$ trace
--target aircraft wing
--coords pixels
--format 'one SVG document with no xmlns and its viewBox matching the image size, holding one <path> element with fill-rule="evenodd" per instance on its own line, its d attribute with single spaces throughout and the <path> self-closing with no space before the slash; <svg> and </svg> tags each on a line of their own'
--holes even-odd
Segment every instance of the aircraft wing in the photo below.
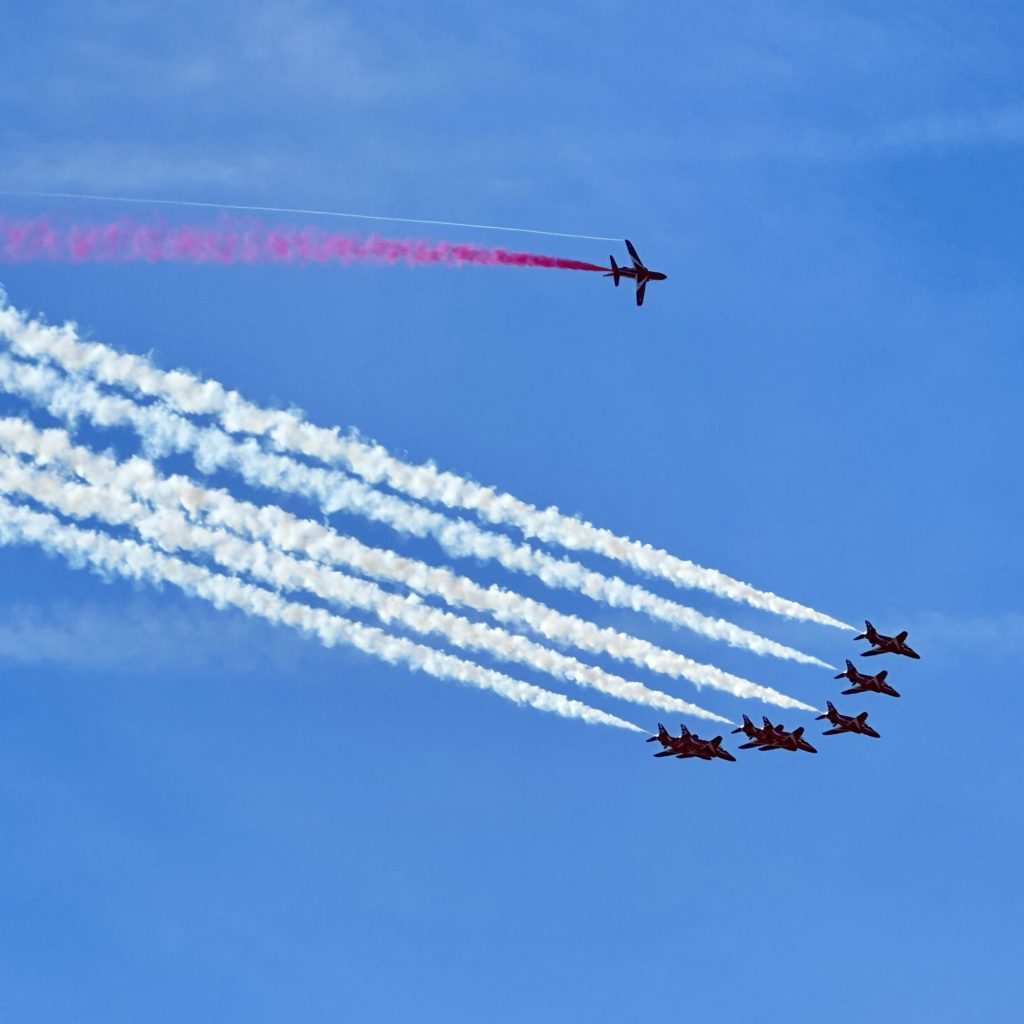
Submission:
<svg viewBox="0 0 1024 1024">
<path fill-rule="evenodd" d="M 633 261 L 635 269 L 645 269 L 643 264 L 638 255 L 632 243 L 626 238 L 625 243 L 630 256 Z"/>
<path fill-rule="evenodd" d="M 830 729 L 823 732 L 822 735 L 837 735 L 849 730 L 847 730 L 841 727 L 835 727 L 837 728 Z"/>
<path fill-rule="evenodd" d="M 636 296 L 636 302 L 637 306 L 642 306 L 644 299 L 647 282 L 645 281 L 637 285 Z"/>
</svg>

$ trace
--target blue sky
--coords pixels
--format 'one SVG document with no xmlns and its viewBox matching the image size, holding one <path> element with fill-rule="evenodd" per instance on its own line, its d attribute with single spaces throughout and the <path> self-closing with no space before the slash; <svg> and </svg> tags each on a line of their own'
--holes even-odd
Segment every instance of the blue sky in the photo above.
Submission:
<svg viewBox="0 0 1024 1024">
<path fill-rule="evenodd" d="M 300 405 L 316 423 L 352 425 L 417 461 L 428 458 L 541 505 L 551 504 L 849 620 L 908 630 L 924 661 L 888 665 L 903 700 L 863 699 L 882 740 L 822 739 L 818 757 L 750 754 L 734 765 L 654 762 L 639 739 L 558 719 L 370 661 L 166 592 L 104 582 L 30 549 L 0 552 L 0 808 L 0 1015 L 22 1021 L 514 1021 L 619 1021 L 664 1012 L 801 1021 L 1015 1019 L 1021 911 L 1017 665 L 1024 650 L 1019 449 L 1022 425 L 1021 175 L 1024 170 L 1024 15 L 1013 5 L 739 3 L 649 6 L 278 3 L 58 3 L 9 11 L 0 100 L 1 186 L 348 210 L 631 237 L 650 264 L 670 273 L 641 310 L 595 275 L 523 270 L 23 265 L 0 268 L 10 301 L 118 345 L 219 379 L 259 401 Z M 825 671 L 771 662 L 562 596 L 557 603 L 822 704 L 839 690 Z M 674 591 L 676 596 L 836 662 L 859 650 L 845 635 Z M 521 236 L 521 247 L 601 262 L 621 245 Z M 121 207 L 5 199 L 0 214 L 121 215 Z M 338 516 L 335 526 L 438 561 L 438 552 Z M 732 717 L 769 709 L 707 692 L 697 699 Z M 423 230 L 424 237 L 509 245 L 509 236 Z M 531 583 L 467 564 L 461 569 L 541 595 Z M 604 702 L 647 727 L 658 717 Z"/>
</svg>

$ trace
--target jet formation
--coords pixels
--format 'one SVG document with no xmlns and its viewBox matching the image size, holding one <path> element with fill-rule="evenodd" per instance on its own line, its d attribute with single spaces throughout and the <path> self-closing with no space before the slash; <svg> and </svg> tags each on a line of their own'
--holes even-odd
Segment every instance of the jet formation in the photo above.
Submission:
<svg viewBox="0 0 1024 1024">
<path fill-rule="evenodd" d="M 682 724 L 680 734 L 677 738 L 670 734 L 663 724 L 659 723 L 658 733 L 648 738 L 647 742 L 659 741 L 663 749 L 653 756 L 658 757 L 676 757 L 681 759 L 696 758 L 709 761 L 718 758 L 733 762 L 737 759 L 721 746 L 724 737 L 718 736 L 711 740 L 703 740 Z"/>
<path fill-rule="evenodd" d="M 805 728 L 801 727 L 789 732 L 781 724 L 773 725 L 767 717 L 763 717 L 763 727 L 759 728 L 752 723 L 748 717 L 744 714 L 742 726 L 734 730 L 733 733 L 744 733 L 750 741 L 741 745 L 739 749 L 780 750 L 801 750 L 811 753 L 817 753 L 816 748 L 802 738 Z"/>
<path fill-rule="evenodd" d="M 718 736 L 711 740 L 703 740 L 682 724 L 679 736 L 671 735 L 664 725 L 659 722 L 657 734 L 649 737 L 647 742 L 659 742 L 662 748 L 653 756 L 667 758 L 736 761 L 735 757 L 722 746 L 723 737 Z M 804 737 L 805 727 L 798 727 L 790 731 L 764 716 L 759 727 L 744 713 L 742 725 L 732 730 L 732 734 L 743 734 L 747 739 L 738 749 L 803 751 L 814 754 L 818 751 Z M 830 736 L 846 733 L 876 738 L 881 735 L 867 723 L 868 712 L 849 715 L 841 713 L 831 701 L 827 701 L 827 711 L 815 720 L 828 722 L 830 726 L 821 735 Z M 858 634 L 853 640 L 867 640 L 873 647 L 860 656 L 890 654 L 919 659 L 920 655 L 906 644 L 908 634 L 905 630 L 893 637 L 878 633 L 870 622 L 866 620 L 864 633 Z M 886 682 L 887 669 L 873 675 L 862 674 L 847 658 L 846 670 L 834 678 L 849 680 L 854 686 L 842 691 L 843 695 L 878 693 L 898 698 L 901 694 Z"/>
</svg>

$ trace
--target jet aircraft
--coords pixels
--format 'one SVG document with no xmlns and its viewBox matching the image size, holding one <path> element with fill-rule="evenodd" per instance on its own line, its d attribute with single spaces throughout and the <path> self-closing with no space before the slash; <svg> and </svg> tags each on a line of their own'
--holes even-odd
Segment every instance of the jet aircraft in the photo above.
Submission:
<svg viewBox="0 0 1024 1024">
<path fill-rule="evenodd" d="M 657 734 L 648 738 L 647 742 L 659 741 L 664 749 L 655 753 L 655 757 L 699 758 L 708 761 L 718 758 L 729 761 L 736 761 L 735 757 L 728 751 L 721 747 L 723 737 L 718 736 L 710 740 L 703 740 L 682 724 L 680 736 L 674 738 L 660 722 Z"/>
<path fill-rule="evenodd" d="M 648 281 L 659 281 L 667 279 L 667 275 L 660 272 L 649 270 L 641 261 L 632 243 L 627 239 L 625 243 L 633 264 L 632 269 L 620 267 L 615 261 L 614 256 L 610 256 L 610 273 L 605 274 L 606 277 L 613 277 L 615 286 L 619 286 L 620 278 L 636 279 L 636 306 L 641 306 L 644 300 L 645 292 Z"/>
<path fill-rule="evenodd" d="M 836 679 L 846 678 L 854 684 L 852 688 L 842 691 L 843 695 L 849 695 L 867 692 L 875 692 L 899 698 L 901 694 L 884 681 L 888 674 L 887 669 L 874 676 L 863 674 L 857 671 L 851 661 L 847 659 L 846 663 L 847 667 L 845 671 L 837 675 Z"/>
<path fill-rule="evenodd" d="M 865 652 L 860 656 L 873 656 L 888 653 L 906 656 L 915 659 L 920 659 L 920 655 L 908 646 L 905 642 L 909 633 L 905 630 L 894 637 L 888 636 L 878 633 L 870 622 L 865 620 L 865 631 L 852 639 L 857 640 L 867 639 L 874 649 Z"/>
<path fill-rule="evenodd" d="M 803 739 L 804 727 L 799 727 L 791 732 L 784 729 L 781 724 L 773 725 L 765 716 L 763 729 L 759 730 L 751 724 L 751 728 L 755 733 L 760 731 L 761 737 L 743 745 L 740 749 L 755 747 L 763 751 L 780 749 L 794 751 L 801 750 L 812 753 L 817 753 L 816 749 L 807 741 Z"/>
<path fill-rule="evenodd" d="M 745 734 L 750 742 L 741 745 L 739 749 L 748 749 L 760 746 L 771 741 L 777 734 L 777 728 L 767 718 L 763 716 L 763 727 L 758 727 L 752 723 L 748 716 L 743 714 L 743 724 L 731 732 Z"/>
<path fill-rule="evenodd" d="M 875 738 L 880 738 L 879 734 L 870 726 L 866 724 L 867 712 L 863 712 L 856 716 L 847 716 L 839 712 L 830 701 L 826 703 L 828 709 L 825 714 L 818 716 L 816 720 L 827 720 L 835 727 L 824 731 L 822 735 L 835 735 L 846 732 L 868 736 Z"/>
</svg>

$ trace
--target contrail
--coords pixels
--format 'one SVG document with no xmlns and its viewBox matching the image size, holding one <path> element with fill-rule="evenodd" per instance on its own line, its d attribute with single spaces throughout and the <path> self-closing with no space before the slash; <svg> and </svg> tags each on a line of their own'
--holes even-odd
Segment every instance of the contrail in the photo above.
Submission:
<svg viewBox="0 0 1024 1024">
<path fill-rule="evenodd" d="M 205 202 L 195 201 L 81 194 L 53 192 L 30 192 L 0 191 L 0 196 L 27 198 L 44 198 L 86 200 L 162 206 L 171 206 L 269 213 L 289 214 L 363 220 L 375 222 L 402 223 L 531 234 L 544 236 L 601 241 L 622 241 L 621 237 L 599 236 L 528 228 L 426 219 L 365 214 L 361 213 Z"/>
<path fill-rule="evenodd" d="M 124 490 L 155 506 L 183 509 L 194 520 L 225 528 L 236 534 L 260 540 L 281 550 L 303 554 L 317 563 L 333 566 L 343 565 L 369 577 L 402 585 L 424 596 L 440 598 L 450 606 L 487 613 L 500 622 L 527 629 L 548 640 L 637 665 L 659 673 L 724 690 L 740 697 L 760 699 L 778 706 L 808 708 L 805 704 L 765 687 L 642 640 L 561 612 L 534 600 L 493 585 L 485 587 L 449 571 L 385 550 L 372 548 L 316 522 L 302 519 L 275 506 L 258 506 L 237 499 L 227 491 L 205 488 L 180 474 L 162 478 L 150 461 L 135 456 L 123 463 L 72 444 L 67 433 L 59 428 L 40 430 L 23 419 L 0 419 L 0 447 L 30 457 L 36 464 L 56 467 L 60 472 L 95 484 Z"/>
<path fill-rule="evenodd" d="M 854 628 L 825 614 L 655 548 L 562 513 L 555 507 L 542 509 L 432 465 L 412 465 L 395 458 L 384 447 L 307 423 L 293 412 L 263 409 L 214 381 L 204 381 L 184 371 L 162 372 L 141 356 L 121 354 L 99 342 L 81 342 L 72 323 L 57 328 L 42 324 L 4 304 L 0 309 L 0 333 L 6 334 L 17 351 L 33 358 L 45 358 L 71 372 L 88 373 L 102 383 L 119 386 L 148 397 L 158 398 L 185 413 L 215 416 L 228 433 L 247 433 L 267 439 L 280 451 L 307 455 L 328 463 L 340 463 L 373 485 L 384 484 L 416 499 L 436 502 L 449 508 L 468 509 L 489 524 L 515 527 L 526 537 L 580 551 L 590 551 L 631 566 L 642 573 L 666 579 L 680 587 L 697 588 L 780 615 L 846 629 Z"/>
<path fill-rule="evenodd" d="M 37 512 L 0 499 L 0 544 L 33 543 L 50 552 L 62 555 L 74 566 L 87 562 L 96 572 L 156 583 L 170 583 L 189 595 L 205 599 L 219 608 L 230 606 L 276 624 L 287 625 L 318 638 L 327 647 L 347 645 L 392 664 L 402 664 L 440 679 L 454 680 L 491 691 L 517 703 L 593 724 L 605 724 L 637 732 L 645 731 L 634 724 L 574 700 L 414 642 L 299 603 L 290 602 L 265 589 L 159 553 L 142 544 L 68 526 L 51 514 Z"/>
<path fill-rule="evenodd" d="M 65 478 L 30 467 L 14 457 L 0 454 L 0 492 L 20 494 L 74 519 L 96 518 L 111 526 L 130 526 L 144 542 L 168 552 L 184 551 L 205 554 L 235 578 L 247 574 L 276 590 L 305 591 L 344 608 L 353 608 L 375 615 L 385 627 L 398 625 L 421 634 L 440 636 L 457 647 L 484 652 L 633 703 L 730 724 L 730 720 L 680 699 L 614 675 L 506 631 L 424 605 L 416 598 L 391 594 L 375 584 L 267 548 L 261 542 L 247 541 L 226 531 L 189 524 L 175 508 L 153 507 L 133 500 L 117 487 L 72 483 Z"/>
<path fill-rule="evenodd" d="M 0 262 L 21 263 L 43 260 L 78 263 L 178 263 L 230 265 L 239 264 L 359 264 L 424 266 L 429 265 L 461 266 L 466 264 L 541 268 L 601 272 L 608 268 L 579 260 L 470 244 L 382 238 L 325 232 L 313 227 L 268 226 L 257 221 L 239 222 L 225 219 L 213 226 L 148 224 L 126 220 L 55 227 L 45 218 L 23 221 L 0 218 Z"/>
<path fill-rule="evenodd" d="M 267 453 L 252 439 L 239 443 L 214 427 L 201 427 L 159 405 L 142 406 L 124 397 L 103 394 L 94 385 L 79 379 L 64 379 L 46 366 L 20 363 L 0 354 L 0 387 L 43 405 L 55 416 L 69 421 L 84 414 L 100 427 L 129 425 L 140 435 L 149 452 L 187 451 L 205 474 L 224 468 L 239 473 L 249 484 L 312 498 L 325 512 L 346 511 L 373 519 L 409 535 L 434 538 L 450 556 L 494 560 L 510 571 L 534 575 L 549 587 L 573 590 L 614 607 L 628 608 L 754 652 L 831 668 L 816 658 L 719 619 L 713 619 L 616 578 L 603 576 L 567 559 L 559 559 L 459 520 L 455 520 L 381 491 L 340 473 L 308 466 L 288 457 Z"/>
</svg>

